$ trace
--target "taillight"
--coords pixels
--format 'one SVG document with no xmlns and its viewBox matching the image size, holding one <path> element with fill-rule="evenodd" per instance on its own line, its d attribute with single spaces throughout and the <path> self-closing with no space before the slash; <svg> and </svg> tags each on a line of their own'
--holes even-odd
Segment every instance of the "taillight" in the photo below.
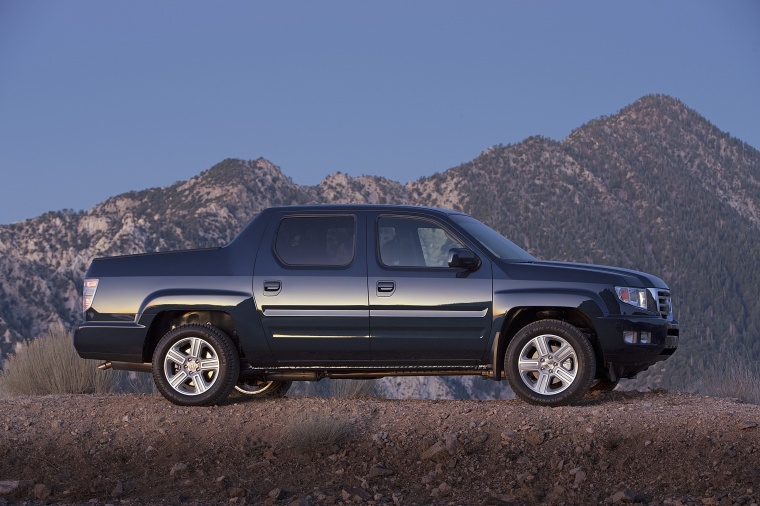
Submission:
<svg viewBox="0 0 760 506">
<path fill-rule="evenodd" d="M 83 312 L 87 313 L 86 312 L 92 305 L 93 300 L 96 292 L 99 280 L 91 278 L 92 279 L 85 279 L 84 283 L 83 298 Z"/>
</svg>

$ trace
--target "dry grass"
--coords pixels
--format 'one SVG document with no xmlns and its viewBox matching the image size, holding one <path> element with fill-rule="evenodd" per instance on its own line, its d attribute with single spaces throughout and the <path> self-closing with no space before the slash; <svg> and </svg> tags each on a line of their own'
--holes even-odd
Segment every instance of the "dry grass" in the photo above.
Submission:
<svg viewBox="0 0 760 506">
<path fill-rule="evenodd" d="M 697 393 L 716 397 L 733 398 L 738 399 L 744 402 L 755 404 L 760 404 L 760 369 L 757 365 L 744 362 L 737 362 L 730 367 L 726 366 L 722 371 L 710 373 L 703 377 L 701 382 L 689 390 Z"/>
<path fill-rule="evenodd" d="M 376 388 L 377 382 L 373 379 L 362 380 L 346 379 L 324 379 L 320 381 L 314 381 L 294 382 L 288 393 L 288 397 L 316 397 L 328 399 L 354 399 L 371 398 L 377 396 Z"/>
<path fill-rule="evenodd" d="M 331 380 L 330 384 L 329 393 L 330 398 L 350 399 L 369 398 L 375 395 L 375 380 L 360 380 L 342 379 L 340 380 Z"/>
<path fill-rule="evenodd" d="M 8 357 L 0 374 L 0 392 L 4 395 L 38 395 L 100 393 L 112 392 L 120 380 L 120 375 L 113 371 L 101 371 L 96 368 L 97 361 L 83 359 L 78 356 L 73 346 L 70 334 L 62 327 L 52 329 L 39 338 L 25 342 L 17 349 L 16 353 Z"/>
<path fill-rule="evenodd" d="M 351 422 L 346 416 L 335 417 L 322 410 L 316 411 L 305 411 L 298 414 L 291 419 L 287 427 L 288 444 L 295 449 L 304 453 L 311 453 L 326 450 L 337 451 L 336 447 L 350 438 L 351 434 Z"/>
</svg>

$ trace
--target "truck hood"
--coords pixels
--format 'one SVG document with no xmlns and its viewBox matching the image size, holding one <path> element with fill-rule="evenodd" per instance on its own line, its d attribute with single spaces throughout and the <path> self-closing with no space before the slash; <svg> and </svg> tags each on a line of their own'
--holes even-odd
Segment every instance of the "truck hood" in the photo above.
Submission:
<svg viewBox="0 0 760 506">
<path fill-rule="evenodd" d="M 647 273 L 634 270 L 617 267 L 565 262 L 542 261 L 513 263 L 505 262 L 498 262 L 504 272 L 508 278 L 541 281 L 552 281 L 596 283 L 617 286 L 625 286 L 637 288 L 669 288 L 662 279 Z"/>
</svg>

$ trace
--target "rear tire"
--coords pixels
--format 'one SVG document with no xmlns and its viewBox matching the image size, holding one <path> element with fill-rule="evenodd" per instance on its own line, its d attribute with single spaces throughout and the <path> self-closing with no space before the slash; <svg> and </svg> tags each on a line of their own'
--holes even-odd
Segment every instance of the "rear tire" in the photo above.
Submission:
<svg viewBox="0 0 760 506">
<path fill-rule="evenodd" d="M 190 324 L 175 328 L 166 334 L 159 342 L 153 354 L 152 366 L 155 385 L 161 394 L 172 403 L 184 406 L 205 406 L 215 404 L 225 399 L 233 389 L 238 379 L 240 367 L 238 354 L 231 340 L 219 329 L 208 325 Z"/>
<path fill-rule="evenodd" d="M 579 329 L 566 322 L 558 320 L 540 320 L 526 326 L 517 333 L 508 345 L 505 357 L 505 365 L 506 375 L 512 389 L 516 395 L 530 404 L 553 407 L 571 404 L 579 400 L 586 394 L 594 380 L 596 369 L 596 362 L 592 344 Z"/>
<path fill-rule="evenodd" d="M 284 397 L 291 386 L 292 382 L 286 381 L 271 380 L 267 381 L 253 378 L 240 378 L 234 388 L 233 395 L 238 397 L 257 398 L 280 398 Z"/>
</svg>

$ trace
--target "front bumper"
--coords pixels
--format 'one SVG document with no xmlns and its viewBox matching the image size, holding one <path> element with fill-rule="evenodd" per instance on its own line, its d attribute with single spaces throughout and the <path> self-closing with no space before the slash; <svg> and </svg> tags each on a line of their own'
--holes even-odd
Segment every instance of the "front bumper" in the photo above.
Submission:
<svg viewBox="0 0 760 506">
<path fill-rule="evenodd" d="M 679 344 L 680 332 L 679 325 L 677 321 L 654 317 L 616 316 L 600 317 L 595 323 L 606 368 L 611 365 L 618 371 L 621 377 L 631 377 L 657 362 L 667 359 L 675 352 Z M 648 332 L 652 335 L 651 344 L 632 344 L 625 342 L 623 335 L 624 331 Z"/>
</svg>

